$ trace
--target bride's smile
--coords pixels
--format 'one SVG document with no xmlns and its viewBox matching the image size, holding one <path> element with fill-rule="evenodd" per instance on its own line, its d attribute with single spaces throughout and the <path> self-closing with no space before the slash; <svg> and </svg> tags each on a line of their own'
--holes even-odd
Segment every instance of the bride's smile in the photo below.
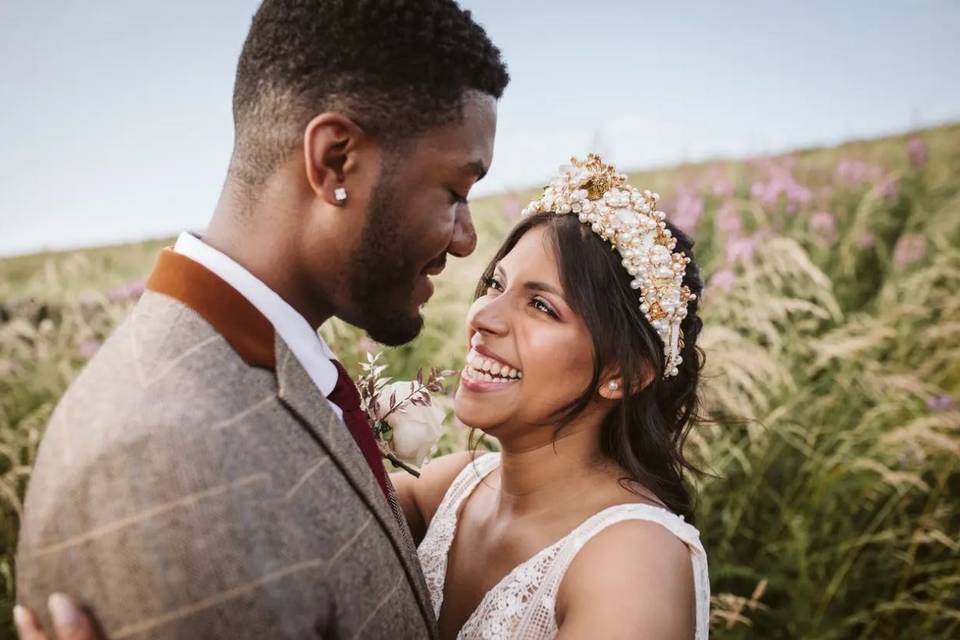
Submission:
<svg viewBox="0 0 960 640">
<path fill-rule="evenodd" d="M 466 358 L 467 362 L 464 372 L 465 377 L 471 382 L 490 382 L 502 385 L 519 381 L 522 377 L 522 372 L 491 353 L 483 347 L 478 345 L 471 349 Z M 467 386 L 475 390 L 482 390 L 486 388 L 471 384 Z"/>
<path fill-rule="evenodd" d="M 503 438 L 506 430 L 517 434 L 540 430 L 549 441 L 552 430 L 535 429 L 584 391 L 590 383 L 594 360 L 589 332 L 581 318 L 573 312 L 566 299 L 553 249 L 544 229 L 536 228 L 524 235 L 510 251 L 499 260 L 481 284 L 482 289 L 467 315 L 466 360 L 455 399 L 457 417 L 466 424 Z"/>
</svg>

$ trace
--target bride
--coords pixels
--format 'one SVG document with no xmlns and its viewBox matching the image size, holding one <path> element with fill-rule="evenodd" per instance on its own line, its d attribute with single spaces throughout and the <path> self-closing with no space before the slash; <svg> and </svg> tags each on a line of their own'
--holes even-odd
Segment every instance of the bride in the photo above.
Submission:
<svg viewBox="0 0 960 640">
<path fill-rule="evenodd" d="M 691 242 L 656 213 L 656 196 L 630 187 L 614 170 L 594 156 L 565 170 L 526 211 L 484 273 L 466 320 L 466 362 L 454 400 L 457 418 L 499 441 L 500 454 L 456 453 L 433 460 L 418 479 L 402 473 L 392 475 L 403 511 L 414 535 L 442 638 L 707 638 L 709 611 L 707 563 L 681 472 L 693 469 L 683 458 L 682 445 L 696 408 L 700 358 L 694 345 L 702 323 L 695 310 L 702 283 L 696 265 L 690 261 Z"/>
</svg>

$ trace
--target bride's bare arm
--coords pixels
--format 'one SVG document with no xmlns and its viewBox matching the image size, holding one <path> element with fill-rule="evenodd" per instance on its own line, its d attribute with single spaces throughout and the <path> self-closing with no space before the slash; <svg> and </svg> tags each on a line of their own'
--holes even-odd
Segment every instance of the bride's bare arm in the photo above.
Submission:
<svg viewBox="0 0 960 640">
<path fill-rule="evenodd" d="M 450 485 L 457 475 L 474 456 L 472 452 L 459 452 L 439 457 L 424 465 L 419 479 L 403 471 L 390 474 L 391 480 L 395 486 L 402 509 L 414 539 L 418 545 L 422 539 L 432 518 Z"/>
<path fill-rule="evenodd" d="M 644 521 L 628 521 L 613 525 L 590 540 L 576 556 L 565 574 L 558 593 L 557 604 L 558 640 L 592 637 L 616 639 L 637 638 L 655 638 L 667 640 L 691 640 L 695 634 L 695 593 L 690 552 L 684 543 L 658 524 Z"/>
</svg>

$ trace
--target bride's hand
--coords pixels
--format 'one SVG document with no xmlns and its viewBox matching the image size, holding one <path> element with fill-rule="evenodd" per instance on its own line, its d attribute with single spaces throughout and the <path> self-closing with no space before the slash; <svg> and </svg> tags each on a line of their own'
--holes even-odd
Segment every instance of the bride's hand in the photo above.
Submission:
<svg viewBox="0 0 960 640">
<path fill-rule="evenodd" d="M 107 640 L 99 629 L 98 624 L 90 612 L 74 603 L 69 597 L 61 594 L 53 594 L 48 603 L 48 607 L 53 623 L 53 631 L 56 636 L 49 637 L 44 633 L 32 611 L 19 605 L 14 608 L 14 619 L 20 640 Z"/>
</svg>

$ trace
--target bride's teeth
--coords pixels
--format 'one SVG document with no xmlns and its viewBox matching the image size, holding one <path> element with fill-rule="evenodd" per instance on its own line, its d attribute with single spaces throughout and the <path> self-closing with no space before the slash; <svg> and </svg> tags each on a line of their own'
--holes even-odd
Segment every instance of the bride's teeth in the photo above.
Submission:
<svg viewBox="0 0 960 640">
<path fill-rule="evenodd" d="M 490 382 L 501 383 L 506 383 L 522 379 L 522 372 L 507 365 L 480 355 L 477 351 L 471 349 L 466 356 L 466 363 L 468 370 L 468 376 L 474 379 Z"/>
</svg>

